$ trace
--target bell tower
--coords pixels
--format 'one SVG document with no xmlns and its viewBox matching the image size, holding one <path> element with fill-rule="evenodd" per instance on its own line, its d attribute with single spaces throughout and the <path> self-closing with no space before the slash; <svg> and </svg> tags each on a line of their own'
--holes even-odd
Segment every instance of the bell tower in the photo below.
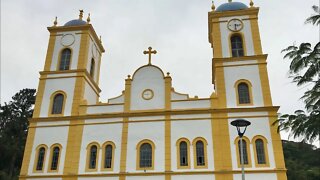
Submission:
<svg viewBox="0 0 320 180">
<path fill-rule="evenodd" d="M 253 0 L 250 0 L 249 6 L 239 2 L 233 2 L 229 0 L 229 2 L 221 4 L 217 8 L 212 4 L 212 11 L 208 13 L 208 37 L 213 51 L 212 68 L 212 82 L 214 85 L 215 91 L 212 95 L 213 102 L 212 109 L 227 109 L 227 111 L 231 109 L 237 109 L 237 112 L 246 112 L 241 115 L 247 116 L 251 113 L 264 113 L 267 117 L 262 129 L 265 129 L 270 135 L 270 144 L 272 144 L 272 154 L 274 158 L 274 166 L 278 180 L 286 180 L 285 167 L 281 140 L 280 136 L 277 132 L 277 127 L 271 124 L 277 120 L 277 111 L 279 107 L 272 105 L 267 68 L 267 54 L 263 54 L 258 23 L 259 8 L 254 6 Z M 216 117 L 220 116 L 218 120 L 213 122 L 213 133 L 215 134 L 214 145 L 222 148 L 215 150 L 215 166 L 216 170 L 228 171 L 236 168 L 232 163 L 231 158 L 233 153 L 226 151 L 232 147 L 232 138 L 229 140 L 230 119 L 222 118 L 232 116 L 232 113 L 213 114 L 212 116 Z M 223 175 L 215 177 L 217 179 L 232 179 L 231 175 Z M 262 120 L 257 121 L 251 118 L 251 122 L 254 124 Z"/>
<path fill-rule="evenodd" d="M 68 144 L 65 149 L 66 157 L 64 160 L 64 165 L 63 174 L 76 174 L 79 161 L 79 152 L 82 135 L 83 126 L 77 126 L 85 121 L 74 118 L 83 113 L 80 107 L 87 104 L 96 104 L 99 99 L 100 90 L 99 85 L 99 78 L 101 59 L 102 55 L 105 51 L 100 38 L 97 35 L 93 27 L 90 23 L 90 13 L 85 22 L 83 19 L 83 10 L 80 10 L 79 18 L 70 21 L 59 27 L 56 17 L 53 26 L 47 28 L 50 34 L 44 68 L 40 73 L 39 82 L 34 110 L 33 117 L 30 121 L 30 124 L 20 176 L 24 176 L 31 173 L 37 173 L 37 170 L 32 170 L 32 159 L 33 145 L 36 140 L 36 128 L 38 124 L 34 119 L 55 120 L 60 118 L 64 118 L 70 121 L 70 126 L 67 130 L 67 140 Z"/>
<path fill-rule="evenodd" d="M 45 61 L 44 70 L 40 72 L 40 79 L 35 107 L 34 117 L 61 116 L 79 115 L 79 104 L 94 104 L 98 102 L 100 90 L 99 85 L 99 78 L 101 57 L 104 50 L 101 42 L 90 23 L 90 13 L 86 21 L 83 20 L 83 10 L 80 10 L 79 18 L 69 21 L 62 26 L 58 26 L 57 17 L 54 22 L 54 25 L 48 28 L 50 35 L 46 58 Z M 57 94 L 61 94 L 63 99 L 63 105 L 60 110 L 55 111 L 53 104 L 54 99 Z"/>
<path fill-rule="evenodd" d="M 250 1 L 250 7 L 240 2 L 234 2 L 230 1 L 221 5 L 217 8 L 212 4 L 212 11 L 208 13 L 209 33 L 208 35 L 210 44 L 213 49 L 212 72 L 212 82 L 215 86 L 215 90 L 219 98 L 219 106 L 228 108 L 254 106 L 271 106 L 272 104 L 266 65 L 267 54 L 263 54 L 260 37 L 258 22 L 259 7 L 254 7 L 253 1 Z M 248 92 L 248 99 L 241 101 L 241 86 L 239 90 L 239 85 L 242 85 Z"/>
</svg>

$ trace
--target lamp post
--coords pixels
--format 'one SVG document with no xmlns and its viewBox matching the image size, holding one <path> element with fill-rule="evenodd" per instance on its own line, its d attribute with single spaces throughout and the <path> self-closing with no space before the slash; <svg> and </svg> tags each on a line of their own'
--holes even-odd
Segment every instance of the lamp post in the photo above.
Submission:
<svg viewBox="0 0 320 180">
<path fill-rule="evenodd" d="M 246 132 L 247 126 L 248 126 L 252 123 L 244 119 L 237 119 L 233 121 L 232 120 L 231 125 L 236 127 L 237 129 L 238 135 L 240 139 L 240 152 L 241 164 L 242 176 L 242 180 L 245 180 L 244 163 L 243 146 L 243 138 L 242 138 L 245 132 Z"/>
</svg>

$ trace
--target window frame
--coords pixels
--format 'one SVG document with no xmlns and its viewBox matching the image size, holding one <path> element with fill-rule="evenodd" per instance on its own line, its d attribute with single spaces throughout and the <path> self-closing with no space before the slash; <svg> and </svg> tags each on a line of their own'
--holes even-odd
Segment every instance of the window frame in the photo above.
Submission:
<svg viewBox="0 0 320 180">
<path fill-rule="evenodd" d="M 268 142 L 266 138 L 264 136 L 260 135 L 257 135 L 253 137 L 251 143 L 252 141 L 254 151 L 255 167 L 270 167 L 270 164 L 268 152 L 268 148 L 267 146 Z M 263 164 L 259 164 L 258 161 L 256 145 L 256 140 L 259 140 L 257 139 L 261 139 L 263 143 L 264 152 L 265 154 L 264 153 L 265 159 L 265 163 Z"/>
<path fill-rule="evenodd" d="M 50 99 L 50 103 L 48 111 L 48 117 L 50 117 L 63 116 L 64 114 L 65 107 L 67 96 L 65 92 L 60 90 L 58 90 L 51 94 Z M 57 94 L 61 94 L 63 95 L 63 99 L 62 110 L 60 114 L 54 114 L 53 115 L 52 110 L 54 103 L 54 99 L 56 95 L 59 95 Z"/>
<path fill-rule="evenodd" d="M 38 145 L 35 152 L 34 165 L 33 169 L 33 173 L 43 173 L 46 166 L 45 167 L 46 163 L 46 159 L 48 147 L 44 144 L 39 144 L 41 145 Z M 41 148 L 44 148 L 45 149 L 43 161 L 42 165 L 42 169 L 41 170 L 37 170 L 37 166 L 39 158 L 39 152 Z"/>
<path fill-rule="evenodd" d="M 251 144 L 249 138 L 245 136 L 242 137 L 242 138 L 246 143 L 246 147 L 248 160 L 248 164 L 244 164 L 244 167 L 252 167 L 252 159 L 250 145 Z M 235 148 L 236 152 L 237 162 L 238 168 L 241 168 L 240 151 L 239 144 L 238 146 L 238 141 L 240 141 L 240 139 L 238 136 L 234 141 Z"/>
<path fill-rule="evenodd" d="M 177 140 L 176 144 L 177 160 L 177 169 L 190 169 L 191 165 L 190 154 L 190 141 L 186 138 L 181 138 Z M 182 166 L 180 162 L 180 146 L 181 142 L 186 142 L 187 146 L 187 161 L 188 165 L 186 166 Z"/>
<path fill-rule="evenodd" d="M 71 69 L 72 57 L 73 53 L 73 49 L 69 47 L 65 47 L 67 48 L 64 48 L 60 50 L 56 69 L 58 71 L 67 71 Z M 67 49 L 71 50 L 70 51 L 69 67 L 69 69 L 65 70 L 60 70 L 61 60 L 63 51 Z"/>
<path fill-rule="evenodd" d="M 59 170 L 60 160 L 61 162 L 60 157 L 61 159 L 62 146 L 60 144 L 56 143 L 57 144 L 53 144 L 50 148 L 50 156 L 48 168 L 48 172 L 58 172 Z M 59 149 L 59 153 L 58 157 L 57 168 L 56 170 L 52 170 L 52 164 L 54 152 L 54 150 L 57 146 Z"/>
<path fill-rule="evenodd" d="M 236 81 L 234 85 L 236 96 L 236 100 L 237 106 L 250 106 L 254 104 L 252 91 L 252 85 L 250 81 L 245 79 L 240 79 Z M 248 91 L 250 102 L 248 103 L 240 103 L 239 99 L 240 97 L 239 98 L 239 93 L 238 88 L 241 83 L 245 83 L 248 87 Z"/>
<path fill-rule="evenodd" d="M 207 140 L 202 137 L 198 137 L 194 139 L 192 143 L 193 147 L 193 151 L 194 167 L 196 169 L 204 169 L 208 168 L 208 160 L 207 147 L 208 145 Z M 204 150 L 203 149 L 204 153 L 204 163 L 206 164 L 202 165 L 198 165 L 197 162 L 197 153 L 196 144 L 198 141 L 202 141 L 204 148 L 203 146 Z"/>
<path fill-rule="evenodd" d="M 136 158 L 136 170 L 154 170 L 155 158 L 155 148 L 156 148 L 154 143 L 152 143 L 154 142 L 148 139 L 145 139 L 141 141 L 137 144 L 136 151 L 137 153 Z M 151 149 L 152 154 L 152 158 L 151 167 L 140 167 L 140 149 L 143 144 L 144 144 L 147 143 L 151 145 L 152 151 Z"/>
<path fill-rule="evenodd" d="M 99 159 L 99 153 L 101 148 L 100 147 L 99 143 L 95 142 L 91 142 L 93 143 L 88 144 L 86 149 L 87 151 L 86 157 L 86 161 L 85 172 L 94 172 L 98 170 L 99 162 L 100 162 Z M 96 146 L 97 147 L 96 160 L 96 164 L 95 168 L 90 168 L 90 163 L 89 165 L 90 161 L 91 149 L 92 146 Z"/>
<path fill-rule="evenodd" d="M 236 33 L 230 33 L 229 36 L 229 49 L 230 57 L 233 58 L 239 58 L 247 56 L 246 42 L 244 37 L 243 33 L 239 32 L 234 32 Z M 234 36 L 239 36 L 241 38 L 242 42 L 243 56 L 233 56 L 232 51 L 233 50 L 232 47 L 232 43 L 231 38 Z"/>
<path fill-rule="evenodd" d="M 96 71 L 95 73 L 96 69 L 96 62 L 94 58 L 92 57 L 90 62 L 90 66 L 89 73 L 90 77 L 94 80 L 95 75 Z"/>
<path fill-rule="evenodd" d="M 115 144 L 111 141 L 109 141 L 105 142 L 102 146 L 102 154 L 101 167 L 101 171 L 113 171 L 114 166 L 115 152 L 115 148 L 116 148 Z M 111 168 L 105 168 L 105 163 L 106 147 L 109 145 L 111 145 L 112 149 L 112 155 L 111 164 Z"/>
</svg>

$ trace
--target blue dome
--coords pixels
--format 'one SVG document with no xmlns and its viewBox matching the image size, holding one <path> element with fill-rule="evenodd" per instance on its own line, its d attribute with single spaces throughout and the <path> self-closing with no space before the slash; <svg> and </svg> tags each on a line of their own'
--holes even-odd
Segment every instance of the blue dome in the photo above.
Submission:
<svg viewBox="0 0 320 180">
<path fill-rule="evenodd" d="M 227 2 L 229 3 L 225 3 L 219 6 L 216 10 L 217 12 L 230 11 L 240 10 L 247 9 L 248 7 L 248 6 L 240 2 Z"/>
<path fill-rule="evenodd" d="M 68 21 L 68 22 L 63 25 L 65 26 L 76 26 L 88 24 L 86 22 L 80 19 L 73 19 L 75 20 Z"/>
</svg>

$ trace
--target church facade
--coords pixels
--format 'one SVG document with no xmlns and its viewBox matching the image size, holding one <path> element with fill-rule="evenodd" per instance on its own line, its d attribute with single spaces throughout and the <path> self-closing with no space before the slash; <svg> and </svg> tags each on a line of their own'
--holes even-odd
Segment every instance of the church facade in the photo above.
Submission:
<svg viewBox="0 0 320 180">
<path fill-rule="evenodd" d="M 172 80 L 169 73 L 164 73 L 162 69 L 152 64 L 151 55 L 157 52 L 150 47 L 145 53 L 149 55 L 149 63 L 140 67 L 130 76 L 125 79 L 125 88 L 118 96 L 103 103 L 99 101 L 99 81 L 101 57 L 105 50 L 88 17 L 87 21 L 82 20 L 84 12 L 80 11 L 79 19 L 72 20 L 61 26 L 54 25 L 48 28 L 50 35 L 44 68 L 41 72 L 33 117 L 30 121 L 29 129 L 20 176 L 21 180 L 47 179 L 54 180 L 150 180 L 241 180 L 241 170 L 239 138 L 236 129 L 229 123 L 237 119 L 246 119 L 252 123 L 243 138 L 243 160 L 247 180 L 286 180 L 286 172 L 280 136 L 277 132 L 277 127 L 271 125 L 277 118 L 278 107 L 272 105 L 267 69 L 267 55 L 262 52 L 258 23 L 259 8 L 254 7 L 252 1 L 250 6 L 237 2 L 229 2 L 213 8 L 208 14 L 208 29 L 209 41 L 213 50 L 212 67 L 212 81 L 214 88 L 212 95 L 206 98 L 191 97 L 175 91 L 172 85 Z"/>
</svg>

